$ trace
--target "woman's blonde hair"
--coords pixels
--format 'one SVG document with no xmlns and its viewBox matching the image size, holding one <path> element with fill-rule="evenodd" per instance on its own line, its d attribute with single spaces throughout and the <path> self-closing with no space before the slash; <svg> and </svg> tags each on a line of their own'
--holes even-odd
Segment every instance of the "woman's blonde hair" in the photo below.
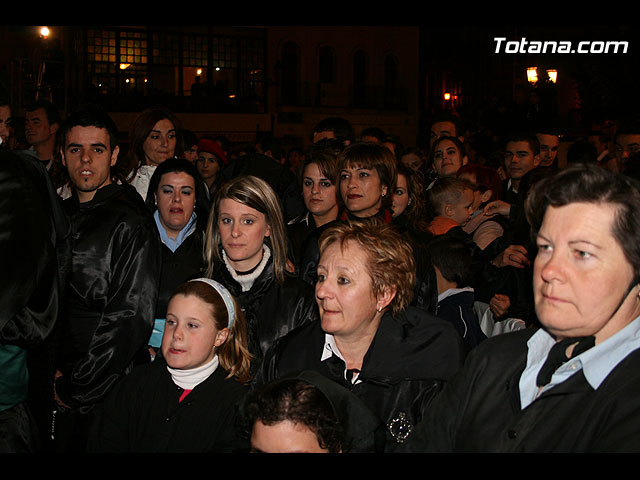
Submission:
<svg viewBox="0 0 640 480">
<path fill-rule="evenodd" d="M 217 354 L 220 366 L 230 373 L 226 378 L 234 377 L 240 382 L 246 384 L 251 380 L 250 369 L 253 358 L 249 351 L 247 343 L 246 321 L 243 313 L 233 297 L 229 293 L 234 305 L 233 322 L 229 330 L 229 334 L 225 342 L 217 348 Z M 186 297 L 195 296 L 210 307 L 216 329 L 221 330 L 229 326 L 229 312 L 221 295 L 214 287 L 205 282 L 196 280 L 183 283 L 175 290 L 172 296 L 182 295 Z"/>
<path fill-rule="evenodd" d="M 365 221 L 348 221 L 338 223 L 326 229 L 319 238 L 320 256 L 324 253 L 327 247 L 337 242 L 343 250 L 350 241 L 366 252 L 368 260 L 367 272 L 372 280 L 372 294 L 376 297 L 390 287 L 397 292 L 388 307 L 394 315 L 407 308 L 413 299 L 416 280 L 416 267 L 412 247 L 397 231 L 394 226 L 371 219 Z"/>
<path fill-rule="evenodd" d="M 224 184 L 216 194 L 207 225 L 204 249 L 205 260 L 207 264 L 207 276 L 212 277 L 215 262 L 224 262 L 220 251 L 221 239 L 217 223 L 219 214 L 220 202 L 224 199 L 230 199 L 254 209 L 265 215 L 267 224 L 270 228 L 270 237 L 265 237 L 265 242 L 271 250 L 273 261 L 275 279 L 280 282 L 284 281 L 286 272 L 288 245 L 288 240 L 279 198 L 275 192 L 266 181 L 254 176 L 241 176 L 233 179 Z"/>
</svg>

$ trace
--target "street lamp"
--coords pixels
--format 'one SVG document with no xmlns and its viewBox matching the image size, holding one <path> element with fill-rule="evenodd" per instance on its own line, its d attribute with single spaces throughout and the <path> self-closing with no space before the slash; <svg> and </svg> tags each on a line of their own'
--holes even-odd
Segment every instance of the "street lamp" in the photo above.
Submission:
<svg viewBox="0 0 640 480">
<path fill-rule="evenodd" d="M 533 86 L 537 83 L 539 79 L 538 72 L 538 67 L 527 67 L 527 79 Z M 557 82 L 558 72 L 556 69 L 547 69 L 546 72 L 547 78 L 543 81 L 547 80 L 554 84 Z"/>
</svg>

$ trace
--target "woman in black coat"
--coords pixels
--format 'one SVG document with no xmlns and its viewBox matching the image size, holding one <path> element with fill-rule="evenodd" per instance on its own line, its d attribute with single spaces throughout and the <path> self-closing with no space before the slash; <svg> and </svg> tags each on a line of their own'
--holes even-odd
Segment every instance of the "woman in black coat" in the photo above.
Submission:
<svg viewBox="0 0 640 480">
<path fill-rule="evenodd" d="M 415 265 L 411 247 L 392 226 L 367 222 L 340 222 L 326 229 L 320 240 L 320 256 L 316 294 L 321 321 L 296 329 L 277 343 L 266 356 L 257 383 L 267 382 L 293 371 L 315 370 L 347 388 L 363 400 L 386 426 L 388 446 L 405 441 L 414 425 L 419 422 L 433 397 L 461 366 L 464 355 L 462 340 L 452 325 L 418 308 L 410 307 L 415 279 Z"/>
<path fill-rule="evenodd" d="M 283 336 L 295 327 L 319 320 L 312 288 L 297 278 L 288 268 L 288 243 L 279 200 L 273 189 L 262 179 L 252 176 L 240 176 L 228 181 L 217 193 L 207 227 L 205 249 L 207 264 L 207 276 L 223 284 L 239 302 L 246 316 L 249 349 L 254 358 L 252 374 L 258 366 L 264 354 L 274 341 Z"/>
<path fill-rule="evenodd" d="M 170 158 L 157 166 L 150 180 L 146 203 L 153 214 L 162 245 L 162 265 L 155 316 L 155 324 L 149 344 L 154 350 L 160 346 L 168 302 L 176 287 L 188 279 L 201 276 L 205 267 L 203 251 L 204 233 L 209 213 L 209 203 L 206 196 L 206 192 L 195 166 L 185 159 Z"/>
</svg>

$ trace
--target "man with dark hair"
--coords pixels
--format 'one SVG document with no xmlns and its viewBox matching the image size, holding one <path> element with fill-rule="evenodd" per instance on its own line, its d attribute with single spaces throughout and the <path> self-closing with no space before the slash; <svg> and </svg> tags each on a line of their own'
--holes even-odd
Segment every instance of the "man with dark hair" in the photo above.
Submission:
<svg viewBox="0 0 640 480">
<path fill-rule="evenodd" d="M 40 100 L 35 103 L 26 109 L 25 118 L 25 133 L 27 141 L 33 151 L 40 161 L 44 163 L 47 169 L 51 167 L 53 158 L 57 150 L 57 134 L 61 121 L 60 113 L 57 107 L 52 103 L 46 100 Z"/>
<path fill-rule="evenodd" d="M 302 371 L 286 375 L 262 386 L 247 397 L 241 406 L 241 414 L 240 426 L 249 443 L 253 452 L 272 453 L 382 453 L 384 442 L 384 426 L 359 397 L 346 388 L 314 371 Z"/>
<path fill-rule="evenodd" d="M 542 166 L 556 168 L 558 167 L 558 161 L 557 157 L 560 144 L 560 136 L 554 131 L 539 128 L 536 134 L 540 147 L 540 165 Z"/>
<path fill-rule="evenodd" d="M 117 129 L 109 116 L 100 110 L 86 109 L 70 116 L 63 126 L 61 151 L 62 161 L 74 186 L 72 196 L 63 202 L 63 206 L 70 219 L 72 235 L 71 256 L 71 274 L 57 334 L 55 396 L 57 412 L 55 419 L 57 448 L 66 451 L 82 451 L 95 404 L 100 402 L 117 381 L 132 368 L 135 358 L 144 358 L 143 353 L 153 325 L 161 261 L 160 243 L 152 216 L 135 190 L 126 182 L 118 181 L 118 160 Z"/>
<path fill-rule="evenodd" d="M 504 182 L 502 199 L 509 203 L 515 203 L 520 182 L 527 173 L 540 165 L 540 145 L 539 141 L 535 135 L 528 132 L 516 132 L 509 137 L 506 143 L 505 152 L 505 167 L 508 178 Z"/>
<path fill-rule="evenodd" d="M 626 163 L 630 155 L 640 153 L 640 127 L 634 122 L 631 123 L 623 124 L 618 131 L 614 140 L 617 165 L 613 167 L 608 166 L 609 169 L 616 171 L 623 171 Z"/>
<path fill-rule="evenodd" d="M 587 141 L 595 147 L 597 155 L 597 163 L 602 166 L 603 166 L 611 155 L 608 149 L 608 137 L 603 131 L 593 130 L 588 134 Z"/>
<path fill-rule="evenodd" d="M 343 146 L 347 146 L 354 142 L 355 138 L 355 132 L 350 122 L 342 117 L 329 117 L 322 120 L 315 125 L 312 131 L 312 142 L 315 143 L 323 139 L 329 139 L 333 138 L 342 142 Z"/>
<path fill-rule="evenodd" d="M 460 118 L 448 111 L 440 112 L 432 119 L 429 135 L 429 143 L 430 148 L 438 138 L 444 136 L 450 136 L 457 137 L 462 142 L 464 142 L 464 130 Z"/>
<path fill-rule="evenodd" d="M 377 127 L 367 127 L 363 129 L 360 135 L 360 141 L 364 142 L 381 143 L 386 139 L 386 135 L 383 130 Z"/>
</svg>

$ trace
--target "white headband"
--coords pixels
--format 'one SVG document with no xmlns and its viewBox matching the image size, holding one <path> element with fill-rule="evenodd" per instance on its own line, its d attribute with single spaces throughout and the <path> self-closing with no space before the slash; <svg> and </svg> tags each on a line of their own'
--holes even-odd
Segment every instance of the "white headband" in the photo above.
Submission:
<svg viewBox="0 0 640 480">
<path fill-rule="evenodd" d="M 231 295 L 225 287 L 221 284 L 211 279 L 207 278 L 197 278 L 189 281 L 198 281 L 206 283 L 215 289 L 219 293 L 223 300 L 228 312 L 228 327 L 230 330 L 234 322 L 235 316 L 235 309 L 233 299 Z"/>
</svg>

